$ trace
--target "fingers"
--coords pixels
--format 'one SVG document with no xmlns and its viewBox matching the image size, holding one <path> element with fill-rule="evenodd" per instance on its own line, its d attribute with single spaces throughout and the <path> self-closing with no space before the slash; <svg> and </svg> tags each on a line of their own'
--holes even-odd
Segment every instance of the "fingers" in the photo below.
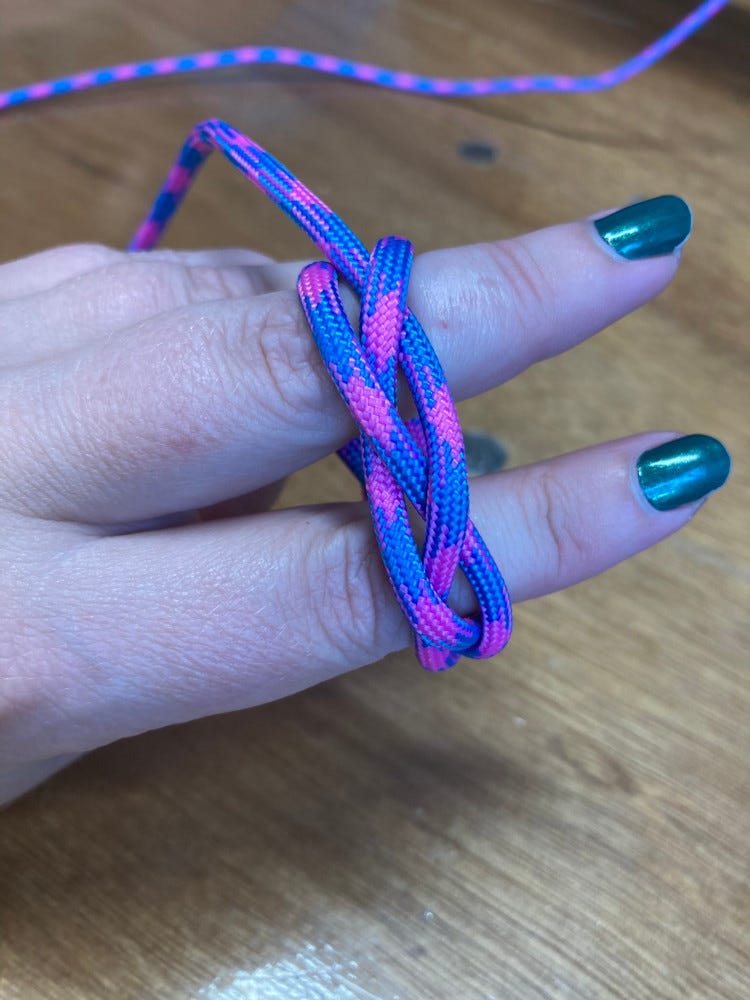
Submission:
<svg viewBox="0 0 750 1000">
<path fill-rule="evenodd" d="M 46 652 L 56 674 L 54 719 L 85 719 L 86 745 L 59 745 L 38 704 L 32 712 L 16 712 L 2 726 L 7 738 L 34 740 L 40 757 L 81 750 L 137 731 L 273 700 L 376 659 L 413 641 L 385 576 L 365 504 L 342 504 L 284 510 L 245 519 L 212 522 L 151 533 L 94 538 L 90 535 L 67 557 L 48 564 L 40 584 L 41 620 L 50 620 L 45 634 L 56 637 L 54 652 Z M 502 570 L 514 602 L 538 596 L 590 577 L 676 531 L 694 515 L 699 500 L 672 510 L 655 510 L 643 494 L 637 469 L 639 456 L 674 435 L 650 434 L 617 441 L 534 465 L 472 481 L 472 516 Z M 462 615 L 476 611 L 469 587 L 457 585 L 450 601 Z M 708 487 L 719 486 L 722 477 L 715 474 Z M 70 595 L 63 611 L 57 595 Z M 462 661 L 457 669 L 474 669 L 472 662 Z"/>
<path fill-rule="evenodd" d="M 269 262 L 269 258 L 249 250 L 233 249 L 209 251 L 155 251 L 148 253 L 124 253 L 94 244 L 56 248 L 0 267 L 0 366 L 18 366 L 57 357 L 101 337 L 111 338 L 119 331 L 160 314 L 189 304 L 253 295 L 269 289 L 262 273 L 255 270 L 258 264 Z"/>
<path fill-rule="evenodd" d="M 235 301 L 218 301 L 164 315 L 109 341 L 95 341 L 74 355 L 27 372 L 15 417 L 0 423 L 0 450 L 9 456 L 13 491 L 24 510 L 48 517 L 106 523 L 137 521 L 176 511 L 208 506 L 274 481 L 332 451 L 355 431 L 320 359 L 295 296 L 285 291 Z M 671 280 L 678 262 L 674 254 L 630 262 L 616 256 L 588 221 L 555 227 L 512 240 L 429 254 L 416 261 L 411 290 L 412 307 L 433 341 L 457 399 L 484 391 L 539 360 L 569 348 L 655 295 Z"/>
</svg>

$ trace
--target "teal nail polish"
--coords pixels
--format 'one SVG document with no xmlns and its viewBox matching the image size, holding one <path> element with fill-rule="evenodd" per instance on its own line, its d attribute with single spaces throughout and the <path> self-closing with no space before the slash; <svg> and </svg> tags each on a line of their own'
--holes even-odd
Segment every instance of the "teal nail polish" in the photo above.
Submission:
<svg viewBox="0 0 750 1000">
<path fill-rule="evenodd" d="M 686 202 L 675 195 L 665 195 L 627 206 L 593 223 L 600 236 L 621 256 L 629 260 L 635 260 L 669 254 L 688 239 L 692 226 L 692 213 Z"/>
<path fill-rule="evenodd" d="M 637 462 L 638 481 L 649 503 L 658 510 L 665 511 L 674 509 L 699 499 L 722 486 L 729 475 L 731 461 L 728 452 L 719 440 L 705 435 L 693 434 L 669 441 L 642 454 Z"/>
</svg>

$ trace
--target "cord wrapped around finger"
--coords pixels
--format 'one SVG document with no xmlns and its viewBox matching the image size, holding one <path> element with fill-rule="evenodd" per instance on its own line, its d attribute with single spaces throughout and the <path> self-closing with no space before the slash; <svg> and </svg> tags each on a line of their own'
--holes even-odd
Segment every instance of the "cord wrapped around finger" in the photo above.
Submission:
<svg viewBox="0 0 750 1000">
<path fill-rule="evenodd" d="M 396 596 L 415 634 L 418 659 L 427 670 L 442 670 L 454 665 L 461 656 L 484 658 L 499 652 L 509 640 L 512 624 L 510 600 L 501 573 L 469 516 L 469 497 L 462 435 L 455 406 L 439 361 L 426 334 L 406 304 L 413 249 L 408 241 L 394 236 L 379 241 L 372 255 L 340 217 L 267 151 L 223 121 L 214 119 L 198 124 L 189 135 L 153 206 L 130 242 L 130 250 L 147 250 L 156 245 L 208 155 L 216 148 L 306 233 L 328 261 L 307 265 L 298 278 L 298 293 L 317 345 L 330 374 L 360 428 L 360 436 L 338 452 L 363 485 L 369 500 L 376 537 Z M 461 618 L 446 602 L 457 568 L 461 567 L 477 597 L 480 619 Z M 337 288 L 342 277 L 361 298 L 360 334 L 353 332 Z M 416 404 L 417 417 L 405 424 L 396 407 L 397 372 L 400 365 Z M 426 537 L 421 554 L 409 527 L 407 499 L 425 521 Z"/>
<path fill-rule="evenodd" d="M 361 292 L 359 337 L 353 330 L 340 297 L 337 271 L 328 263 L 314 263 L 304 268 L 297 283 L 300 299 L 321 355 L 333 380 L 360 429 L 360 436 L 338 453 L 363 484 L 368 498 L 376 539 L 396 598 L 415 633 L 418 659 L 427 670 L 442 670 L 454 665 L 461 656 L 486 657 L 501 650 L 509 638 L 511 623 L 510 604 L 502 577 L 469 518 L 469 496 L 462 433 L 443 373 L 420 325 L 407 309 L 406 300 L 413 253 L 412 244 L 396 236 L 380 239 L 370 257 Z M 482 615 L 481 622 L 459 616 L 446 603 L 459 564 L 474 586 Z M 405 424 L 397 410 L 397 371 L 401 364 L 417 407 L 418 418 Z M 409 524 L 407 497 L 425 522 L 425 540 L 420 553 Z M 410 352 L 404 350 L 405 325 L 411 327 Z"/>
</svg>

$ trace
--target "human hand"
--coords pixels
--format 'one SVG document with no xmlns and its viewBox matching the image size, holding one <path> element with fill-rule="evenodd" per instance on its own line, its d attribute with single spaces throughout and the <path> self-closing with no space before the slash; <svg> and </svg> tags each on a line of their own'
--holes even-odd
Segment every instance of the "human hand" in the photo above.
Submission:
<svg viewBox="0 0 750 1000">
<path fill-rule="evenodd" d="M 410 643 L 410 635 L 383 570 L 364 502 L 267 511 L 274 482 L 343 445 L 356 431 L 319 358 L 293 288 L 300 264 L 277 264 L 248 251 L 122 253 L 93 245 L 56 249 L 0 266 L 0 802 L 8 801 L 87 750 L 143 730 L 267 702 L 374 660 Z M 691 219 L 678 199 L 661 199 L 599 222 L 581 221 L 501 242 L 425 254 L 415 260 L 408 303 L 434 343 L 456 399 L 478 394 L 575 345 L 659 293 L 674 276 Z M 715 439 L 655 431 L 471 481 L 471 515 L 500 566 L 514 602 L 539 596 L 588 578 L 680 529 L 728 475 L 729 456 Z M 472 593 L 457 581 L 450 602 L 463 615 L 473 612 Z"/>
</svg>

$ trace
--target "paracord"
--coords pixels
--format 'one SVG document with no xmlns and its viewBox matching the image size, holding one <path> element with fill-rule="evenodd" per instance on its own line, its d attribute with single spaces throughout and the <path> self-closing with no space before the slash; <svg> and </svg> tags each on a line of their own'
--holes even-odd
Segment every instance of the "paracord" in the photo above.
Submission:
<svg viewBox="0 0 750 1000">
<path fill-rule="evenodd" d="M 338 216 L 265 150 L 224 122 L 215 119 L 195 126 L 153 205 L 130 244 L 131 251 L 154 248 L 209 153 L 216 148 L 305 231 L 329 262 L 312 263 L 302 270 L 297 285 L 301 304 L 326 367 L 359 427 L 361 436 L 339 450 L 339 455 L 365 487 L 377 540 L 397 600 L 415 633 L 418 659 L 427 670 L 444 670 L 454 665 L 461 656 L 484 658 L 499 652 L 509 640 L 512 624 L 510 600 L 502 576 L 479 533 L 469 519 L 469 499 L 463 440 L 456 410 L 438 358 L 418 321 L 405 305 L 413 252 L 410 242 L 395 236 L 380 240 L 371 254 Z M 481 620 L 460 617 L 446 602 L 456 570 L 460 566 L 475 591 Z M 397 412 L 396 374 L 401 365 L 416 405 L 418 417 L 406 424 Z M 339 275 L 355 289 L 361 300 L 359 336 L 351 327 L 338 291 Z M 426 533 L 422 556 L 410 530 L 405 496 L 425 521 Z"/>
</svg>

